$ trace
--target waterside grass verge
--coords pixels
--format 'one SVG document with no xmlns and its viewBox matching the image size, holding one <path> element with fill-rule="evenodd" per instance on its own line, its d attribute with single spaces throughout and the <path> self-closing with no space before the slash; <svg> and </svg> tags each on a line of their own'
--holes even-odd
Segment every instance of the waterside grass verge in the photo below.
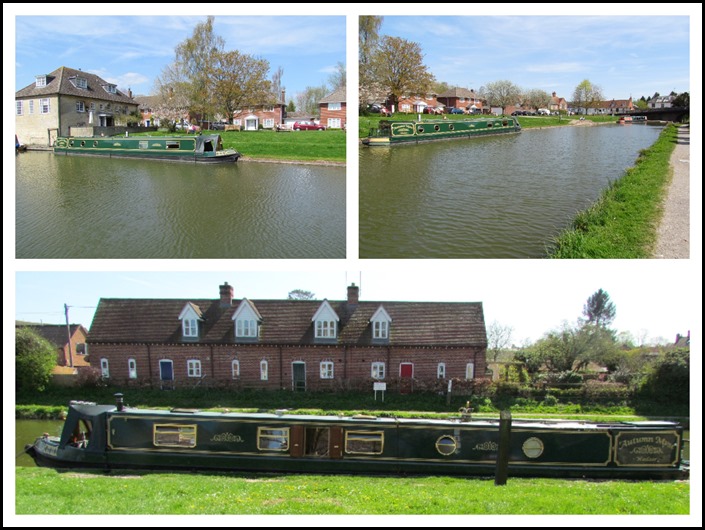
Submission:
<svg viewBox="0 0 705 530">
<path fill-rule="evenodd" d="M 596 203 L 589 208 L 577 214 L 570 227 L 562 232 L 555 238 L 547 252 L 549 258 L 573 259 L 578 258 L 604 258 L 611 259 L 634 258 L 649 258 L 656 242 L 658 225 L 663 213 L 663 202 L 673 173 L 669 163 L 677 141 L 677 127 L 670 123 L 664 129 L 655 143 L 647 149 L 641 151 L 633 167 L 627 169 L 622 177 L 608 186 Z"/>
</svg>

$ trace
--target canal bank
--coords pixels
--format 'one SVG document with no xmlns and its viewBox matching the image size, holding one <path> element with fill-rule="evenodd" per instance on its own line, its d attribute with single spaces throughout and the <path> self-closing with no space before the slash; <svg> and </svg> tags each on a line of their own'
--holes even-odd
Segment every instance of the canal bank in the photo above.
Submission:
<svg viewBox="0 0 705 530">
<path fill-rule="evenodd" d="M 676 146 L 671 156 L 670 163 L 673 173 L 666 198 L 663 203 L 663 216 L 659 225 L 657 242 L 653 257 L 661 259 L 686 259 L 690 257 L 690 153 L 690 129 L 689 125 L 678 127 Z"/>
</svg>

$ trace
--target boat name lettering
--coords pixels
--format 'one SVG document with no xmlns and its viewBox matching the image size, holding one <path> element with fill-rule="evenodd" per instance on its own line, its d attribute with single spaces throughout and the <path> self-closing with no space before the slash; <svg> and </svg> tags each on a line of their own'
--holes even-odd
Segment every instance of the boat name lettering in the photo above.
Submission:
<svg viewBox="0 0 705 530">
<path fill-rule="evenodd" d="M 218 434 L 213 436 L 210 441 L 215 442 L 228 442 L 241 443 L 245 441 L 240 437 L 242 436 L 227 432 L 226 433 Z"/>
<path fill-rule="evenodd" d="M 643 437 L 638 437 L 624 440 L 620 440 L 619 445 L 619 450 L 624 449 L 630 447 L 634 445 L 649 444 L 662 447 L 663 448 L 669 448 L 673 446 L 673 441 L 667 439 L 660 436 L 645 436 Z"/>
<path fill-rule="evenodd" d="M 476 444 L 473 448 L 473 450 L 478 451 L 497 451 L 499 446 L 496 442 L 491 441 L 487 441 L 481 444 Z"/>
<path fill-rule="evenodd" d="M 663 448 L 651 445 L 636 447 L 630 450 L 630 453 L 636 455 L 660 455 L 664 454 Z"/>
<path fill-rule="evenodd" d="M 42 445 L 42 446 L 41 450 L 45 453 L 52 456 L 57 456 L 58 451 L 58 447 L 56 445 L 45 443 L 47 442 L 41 441 Z"/>
</svg>

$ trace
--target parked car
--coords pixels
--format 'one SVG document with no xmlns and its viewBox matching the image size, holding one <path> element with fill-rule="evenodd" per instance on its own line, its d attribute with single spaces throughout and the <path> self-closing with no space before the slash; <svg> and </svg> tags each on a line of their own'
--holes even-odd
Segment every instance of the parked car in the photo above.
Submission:
<svg viewBox="0 0 705 530">
<path fill-rule="evenodd" d="M 384 105 L 376 104 L 372 104 L 368 106 L 368 111 L 371 113 L 378 113 L 388 117 L 392 115 L 392 114 Z"/>
<path fill-rule="evenodd" d="M 428 106 L 424 108 L 423 112 L 427 114 L 434 114 L 434 115 L 443 113 L 442 109 L 438 107 L 437 107 Z"/>
<path fill-rule="evenodd" d="M 326 127 L 311 121 L 296 121 L 292 127 L 294 131 L 307 130 L 325 130 Z"/>
<path fill-rule="evenodd" d="M 226 124 L 221 122 L 213 122 L 212 124 L 211 122 L 210 129 L 213 130 L 224 130 Z"/>
<path fill-rule="evenodd" d="M 464 114 L 464 113 L 463 109 L 459 108 L 449 107 L 446 112 L 449 114 Z"/>
</svg>

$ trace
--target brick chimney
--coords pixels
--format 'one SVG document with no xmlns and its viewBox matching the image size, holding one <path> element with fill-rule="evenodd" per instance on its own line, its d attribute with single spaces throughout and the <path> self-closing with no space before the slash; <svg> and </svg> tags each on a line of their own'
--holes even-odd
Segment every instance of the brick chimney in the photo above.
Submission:
<svg viewBox="0 0 705 530">
<path fill-rule="evenodd" d="M 232 286 L 231 287 L 226 281 L 224 284 L 219 286 L 220 298 L 220 307 L 228 307 L 232 305 L 232 301 L 234 297 L 234 290 Z"/>
<path fill-rule="evenodd" d="M 357 306 L 359 299 L 359 287 L 352 283 L 347 289 L 347 302 L 348 306 Z"/>
<path fill-rule="evenodd" d="M 281 103 L 284 105 L 286 105 L 285 93 L 285 89 L 282 89 L 281 92 Z"/>
</svg>

